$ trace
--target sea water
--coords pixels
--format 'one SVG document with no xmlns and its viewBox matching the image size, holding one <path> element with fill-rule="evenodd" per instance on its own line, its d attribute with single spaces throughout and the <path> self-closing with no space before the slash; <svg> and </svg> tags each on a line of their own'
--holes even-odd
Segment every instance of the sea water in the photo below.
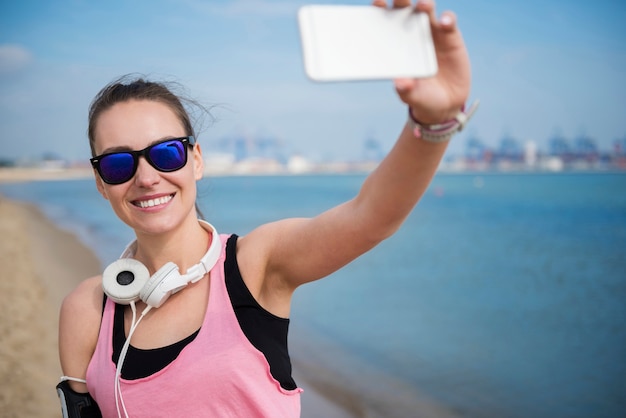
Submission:
<svg viewBox="0 0 626 418">
<path fill-rule="evenodd" d="M 327 340 L 383 377 L 392 375 L 464 417 L 622 417 L 626 415 L 626 174 L 438 174 L 415 210 L 395 235 L 330 277 L 297 289 L 292 308 L 292 339 L 309 338 L 308 347 Z M 312 176 L 220 177 L 203 180 L 199 185 L 199 204 L 207 219 L 221 231 L 243 235 L 263 223 L 287 217 L 313 216 L 356 195 L 364 179 L 363 175 L 324 175 Z M 114 260 L 133 235 L 113 214 L 107 202 L 98 194 L 92 180 L 0 184 L 0 194 L 35 203 L 57 224 L 74 232 L 93 249 L 105 265 Z M 349 367 L 330 351 L 318 350 L 315 359 L 357 381 L 360 372 L 352 363 Z"/>
</svg>

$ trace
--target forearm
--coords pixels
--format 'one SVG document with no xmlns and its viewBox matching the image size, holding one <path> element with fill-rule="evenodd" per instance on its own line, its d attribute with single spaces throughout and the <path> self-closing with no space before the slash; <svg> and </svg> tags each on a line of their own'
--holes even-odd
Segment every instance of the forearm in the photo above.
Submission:
<svg viewBox="0 0 626 418">
<path fill-rule="evenodd" d="M 439 68 L 435 76 L 421 79 L 407 78 L 394 79 L 394 85 L 399 97 L 412 111 L 416 123 L 411 128 L 405 126 L 390 153 L 368 177 L 356 197 L 313 218 L 279 222 L 265 229 L 249 234 L 250 248 L 257 248 L 257 242 L 266 242 L 265 259 L 260 262 L 260 277 L 276 277 L 276 283 L 287 283 L 286 289 L 291 290 L 303 283 L 326 276 L 372 248 L 397 230 L 426 191 L 446 150 L 449 137 L 463 127 L 469 116 L 462 110 L 469 96 L 471 75 L 469 59 L 461 34 L 456 24 L 456 16 L 450 12 L 444 12 L 438 21 L 433 1 L 421 0 L 415 6 L 417 11 L 428 14 Z M 411 0 L 393 0 L 393 8 L 411 6 Z M 376 6 L 387 7 L 386 0 L 374 0 Z M 246 257 L 242 244 L 242 260 Z"/>
<path fill-rule="evenodd" d="M 362 224 L 368 225 L 369 231 L 381 240 L 394 233 L 412 210 L 426 190 L 431 181 L 444 154 L 448 143 L 433 143 L 415 137 L 411 130 L 405 126 L 393 148 L 376 169 L 368 177 L 364 183 L 355 201 L 357 212 L 363 219 Z"/>
<path fill-rule="evenodd" d="M 445 12 L 438 21 L 433 1 L 418 1 L 415 9 L 428 14 L 439 68 L 435 77 L 420 79 L 398 79 L 394 81 L 399 97 L 411 110 L 413 117 L 419 122 L 421 135 L 439 141 L 445 132 L 452 133 L 462 128 L 470 114 L 460 113 L 469 95 L 471 75 L 469 59 L 461 34 L 456 24 L 456 16 L 450 12 Z M 374 241 L 383 239 L 395 232 L 425 192 L 445 152 L 448 142 L 431 142 L 415 136 L 409 127 L 405 126 L 396 144 L 380 165 L 368 178 L 355 202 L 362 226 L 368 225 Z M 407 7 L 412 3 L 407 0 L 394 0 L 393 7 Z M 388 3 L 383 0 L 375 0 L 374 4 L 383 7 Z"/>
</svg>

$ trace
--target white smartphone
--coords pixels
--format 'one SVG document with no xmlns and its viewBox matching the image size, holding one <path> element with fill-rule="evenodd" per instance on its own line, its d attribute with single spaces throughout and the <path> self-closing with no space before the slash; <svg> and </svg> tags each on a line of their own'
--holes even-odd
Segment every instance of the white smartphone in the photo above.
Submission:
<svg viewBox="0 0 626 418">
<path fill-rule="evenodd" d="M 315 81 L 338 81 L 428 77 L 436 74 L 438 67 L 427 14 L 417 12 L 411 7 L 399 9 L 387 9 L 371 6 L 317 5 L 305 5 L 298 10 L 298 21 L 301 38 L 305 71 L 308 77 Z"/>
</svg>

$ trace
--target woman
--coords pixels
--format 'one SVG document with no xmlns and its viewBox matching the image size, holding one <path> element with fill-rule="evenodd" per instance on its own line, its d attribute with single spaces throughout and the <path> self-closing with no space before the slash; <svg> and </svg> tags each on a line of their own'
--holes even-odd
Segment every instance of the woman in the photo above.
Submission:
<svg viewBox="0 0 626 418">
<path fill-rule="evenodd" d="M 449 137 L 462 127 L 463 109 L 470 87 L 470 68 L 467 53 L 453 13 L 444 13 L 438 21 L 432 1 L 421 0 L 415 7 L 429 15 L 440 72 L 433 79 L 396 79 L 395 86 L 400 99 L 408 105 L 410 117 L 392 150 L 365 182 L 356 197 L 311 219 L 287 219 L 260 226 L 244 237 L 219 237 L 211 226 L 199 222 L 195 209 L 196 183 L 203 174 L 202 150 L 194 139 L 193 128 L 179 100 L 160 84 L 138 81 L 108 85 L 96 98 L 90 110 L 89 130 L 97 188 L 119 217 L 136 232 L 136 241 L 125 256 L 143 263 L 151 275 L 169 262 L 175 263 L 187 283 L 162 303 L 139 299 L 128 305 L 107 292 L 104 296 L 102 275 L 85 281 L 65 299 L 61 310 L 59 339 L 61 366 L 74 395 L 90 392 L 83 398 L 96 403 L 103 416 L 194 416 L 299 417 L 299 390 L 292 378 L 286 340 L 291 297 L 298 286 L 327 276 L 369 250 L 396 231 L 427 188 L 444 153 Z M 216 267 L 199 264 L 213 249 L 218 247 Z M 410 0 L 394 0 L 394 7 L 411 6 Z M 143 313 L 140 326 L 136 326 L 135 309 Z M 375 6 L 386 7 L 385 0 L 376 0 Z"/>
</svg>

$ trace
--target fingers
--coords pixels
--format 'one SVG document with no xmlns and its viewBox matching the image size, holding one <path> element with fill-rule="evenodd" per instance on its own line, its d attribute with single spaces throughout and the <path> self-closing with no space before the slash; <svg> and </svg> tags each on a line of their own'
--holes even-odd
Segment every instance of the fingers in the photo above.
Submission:
<svg viewBox="0 0 626 418">
<path fill-rule="evenodd" d="M 393 3 L 393 8 L 398 8 L 407 7 L 411 5 L 411 0 L 394 0 Z M 387 2 L 384 0 L 373 0 L 373 5 L 379 7 L 387 7 Z"/>
<path fill-rule="evenodd" d="M 401 8 L 411 6 L 411 0 L 394 0 L 393 5 L 394 8 Z"/>
<path fill-rule="evenodd" d="M 435 28 L 446 30 L 452 30 L 456 23 L 456 16 L 451 12 L 444 12 L 438 22 L 435 9 L 435 4 L 433 0 L 418 0 L 415 6 L 416 10 L 428 14 L 431 26 Z M 411 0 L 393 0 L 393 8 L 402 8 L 411 6 L 412 2 Z M 372 4 L 375 6 L 385 8 L 387 7 L 387 0 L 373 0 Z"/>
<path fill-rule="evenodd" d="M 443 12 L 440 19 L 438 21 L 436 14 L 435 3 L 431 0 L 419 0 L 416 5 L 416 10 L 428 14 L 430 22 L 432 28 L 438 30 L 445 30 L 443 31 L 453 30 L 456 24 L 456 17 L 454 13 L 449 11 Z"/>
<path fill-rule="evenodd" d="M 411 6 L 412 2 L 412 0 L 394 0 L 392 6 L 394 8 L 402 8 Z M 387 1 L 385 0 L 373 0 L 372 4 L 375 6 L 380 7 L 387 7 Z M 426 5 L 422 7 L 428 7 L 430 6 Z M 418 6 L 415 7 L 418 7 L 420 2 L 418 2 Z M 432 4 L 432 1 L 428 2 Z M 419 11 L 425 11 L 423 10 L 419 9 L 421 10 Z"/>
<path fill-rule="evenodd" d="M 443 13 L 439 22 L 440 26 L 441 29 L 446 30 L 452 30 L 455 28 L 457 19 L 456 20 L 456 16 L 453 12 L 449 11 L 447 11 Z"/>
<path fill-rule="evenodd" d="M 396 89 L 396 90 L 401 97 L 405 94 L 411 91 L 416 85 L 418 81 L 419 80 L 408 78 L 400 78 L 394 80 L 394 85 Z"/>
<path fill-rule="evenodd" d="M 437 21 L 435 11 L 435 5 L 433 1 L 429 0 L 419 0 L 416 5 L 416 10 L 420 12 L 426 13 L 429 17 L 430 23 L 433 28 L 437 25 Z"/>
</svg>

